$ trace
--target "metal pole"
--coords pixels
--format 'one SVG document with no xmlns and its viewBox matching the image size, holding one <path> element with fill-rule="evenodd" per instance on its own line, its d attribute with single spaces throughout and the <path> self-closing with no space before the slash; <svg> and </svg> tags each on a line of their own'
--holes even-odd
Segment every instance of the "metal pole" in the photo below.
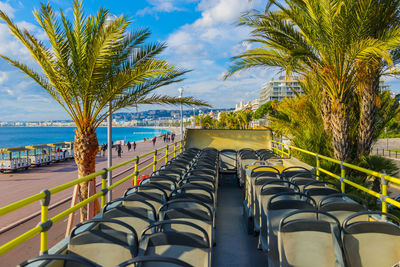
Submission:
<svg viewBox="0 0 400 267">
<path fill-rule="evenodd" d="M 107 130 L 107 168 L 109 169 L 112 165 L 112 112 L 111 103 L 109 103 L 109 112 Z M 112 185 L 112 172 L 110 171 L 108 171 L 107 181 L 107 185 L 108 187 Z M 108 202 L 112 200 L 112 194 L 111 190 L 107 192 L 107 198 Z"/>
<path fill-rule="evenodd" d="M 195 118 L 196 112 L 195 111 L 195 107 L 193 107 L 194 123 L 193 126 L 194 129 L 196 126 Z"/>
<path fill-rule="evenodd" d="M 180 107 L 181 119 L 180 130 L 181 134 L 181 138 L 183 138 L 183 107 L 181 102 Z M 180 96 L 181 98 L 182 96 L 182 91 Z"/>
<path fill-rule="evenodd" d="M 387 127 L 385 127 L 385 131 L 386 139 L 387 143 L 386 141 L 387 145 L 387 150 L 389 150 L 388 147 L 388 140 L 387 131 Z"/>
</svg>

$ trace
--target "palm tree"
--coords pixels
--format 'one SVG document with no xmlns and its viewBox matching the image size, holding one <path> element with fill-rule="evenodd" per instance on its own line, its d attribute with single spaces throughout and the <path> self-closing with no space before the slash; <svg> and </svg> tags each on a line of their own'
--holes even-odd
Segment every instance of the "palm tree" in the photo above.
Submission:
<svg viewBox="0 0 400 267">
<path fill-rule="evenodd" d="M 381 57 L 377 56 L 373 57 L 360 59 L 357 65 L 357 90 L 360 100 L 360 115 L 358 133 L 358 144 L 357 153 L 359 157 L 370 153 L 376 125 L 377 106 L 378 98 L 380 77 L 388 70 L 386 65 Z M 400 51 L 398 46 L 400 38 L 400 0 L 370 0 L 368 1 L 358 1 L 355 14 L 358 19 L 358 31 L 360 38 L 374 38 L 386 44 L 391 51 L 394 62 L 397 63 L 400 59 Z"/>
<path fill-rule="evenodd" d="M 78 167 L 78 176 L 82 177 L 95 172 L 95 158 L 98 148 L 96 129 L 109 115 L 124 107 L 135 107 L 139 104 L 174 104 L 181 103 L 193 105 L 202 105 L 206 103 L 188 97 L 180 98 L 154 94 L 154 90 L 162 86 L 181 81 L 181 77 L 186 71 L 177 68 L 164 60 L 156 58 L 166 47 L 165 43 L 143 44 L 150 34 L 149 29 L 140 29 L 134 32 L 128 32 L 128 28 L 133 22 L 125 16 L 120 16 L 113 21 L 105 22 L 109 12 L 104 9 L 100 9 L 95 16 L 84 16 L 82 3 L 76 0 L 73 4 L 73 21 L 68 20 L 61 9 L 59 19 L 49 4 L 42 4 L 40 11 L 33 11 L 34 17 L 47 36 L 51 47 L 40 41 L 25 29 L 20 29 L 5 13 L 0 11 L 0 17 L 8 26 L 11 32 L 27 49 L 40 67 L 41 73 L 23 63 L 3 55 L 1 57 L 33 79 L 40 86 L 47 91 L 54 100 L 58 102 L 76 124 L 74 147 L 76 163 Z M 87 199 L 88 193 L 88 182 L 80 184 L 79 192 L 79 200 Z M 86 209 L 81 209 L 81 220 L 87 218 Z"/>
<path fill-rule="evenodd" d="M 252 13 L 244 15 L 241 19 L 240 25 L 246 25 L 253 28 L 252 35 L 248 42 L 256 43 L 258 47 L 244 52 L 232 59 L 235 61 L 228 71 L 226 78 L 241 70 L 260 66 L 267 67 L 272 66 L 280 68 L 289 77 L 295 72 L 303 78 L 312 74 L 316 79 L 323 96 L 321 110 L 323 116 L 325 129 L 332 131 L 332 143 L 335 159 L 344 160 L 348 158 L 350 150 L 349 141 L 349 126 L 348 116 L 350 112 L 348 104 L 354 92 L 355 82 L 355 63 L 363 58 L 368 58 L 372 55 L 384 58 L 390 66 L 392 62 L 384 44 L 378 40 L 370 38 L 359 39 L 356 33 L 357 29 L 353 12 L 356 1 L 324 0 L 289 0 L 283 1 L 270 0 L 265 13 Z M 268 8 L 272 5 L 276 6 L 279 11 L 272 11 Z M 352 1 L 352 5 L 345 4 Z"/>
</svg>

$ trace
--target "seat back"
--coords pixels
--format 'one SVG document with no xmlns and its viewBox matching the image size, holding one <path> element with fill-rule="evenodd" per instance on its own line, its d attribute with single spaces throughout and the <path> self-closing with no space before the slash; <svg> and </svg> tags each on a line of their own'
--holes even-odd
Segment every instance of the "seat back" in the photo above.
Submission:
<svg viewBox="0 0 400 267">
<path fill-rule="evenodd" d="M 351 267 L 393 266 L 399 262 L 400 258 L 400 220 L 395 216 L 391 214 L 379 212 L 370 212 L 360 212 L 350 216 L 343 223 L 343 245 L 347 263 Z M 377 215 L 379 220 L 384 216 L 393 222 L 381 221 L 377 221 Z M 365 218 L 366 214 L 369 218 L 368 220 L 360 221 L 359 218 L 361 216 Z M 371 219 L 372 215 L 376 218 Z"/>
</svg>

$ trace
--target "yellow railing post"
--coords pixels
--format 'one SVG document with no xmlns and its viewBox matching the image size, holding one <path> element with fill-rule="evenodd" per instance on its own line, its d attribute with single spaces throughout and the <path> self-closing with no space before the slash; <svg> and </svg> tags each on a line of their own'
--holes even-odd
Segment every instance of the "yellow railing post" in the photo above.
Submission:
<svg viewBox="0 0 400 267">
<path fill-rule="evenodd" d="M 316 155 L 316 179 L 319 180 L 320 178 L 320 169 L 319 171 L 320 165 L 320 160 L 318 152 Z"/>
<path fill-rule="evenodd" d="M 168 145 L 166 146 L 165 157 L 165 164 L 169 163 L 168 162 Z"/>
<path fill-rule="evenodd" d="M 176 157 L 176 153 L 177 149 L 176 143 L 174 143 L 174 149 L 173 153 L 174 151 L 173 157 L 175 158 Z"/>
<path fill-rule="evenodd" d="M 102 184 L 101 189 L 102 187 L 103 195 L 101 197 L 101 208 L 105 208 L 104 207 L 106 203 L 106 195 L 108 190 L 107 189 L 107 177 L 108 172 L 107 168 L 103 168 L 104 172 L 105 171 L 101 176 L 102 180 Z"/>
<path fill-rule="evenodd" d="M 134 186 L 137 186 L 138 184 L 138 177 L 139 173 L 138 169 L 139 161 L 139 156 L 136 157 L 136 158 L 134 170 L 135 175 L 134 176 Z"/>
<path fill-rule="evenodd" d="M 157 162 L 157 148 L 154 152 L 153 161 L 153 172 L 157 171 L 156 170 Z"/>
<path fill-rule="evenodd" d="M 341 192 L 344 193 L 345 193 L 345 181 L 344 183 L 345 175 L 345 167 L 343 165 L 344 161 L 341 161 L 340 165 L 341 169 L 340 181 L 341 185 Z"/>
<path fill-rule="evenodd" d="M 40 225 L 42 228 L 42 230 L 40 234 L 40 255 L 43 255 L 48 253 L 48 231 L 51 227 L 52 226 L 52 222 L 48 220 L 48 208 L 50 201 L 51 194 L 49 190 L 43 190 L 43 192 L 47 195 L 42 199 L 41 200 L 41 220 Z"/>
<path fill-rule="evenodd" d="M 382 212 L 386 213 L 387 211 L 387 206 L 386 199 L 388 195 L 388 191 L 387 189 L 388 185 L 388 181 L 385 178 L 385 174 L 382 174 L 381 181 L 381 195 L 380 197 L 382 205 Z"/>
</svg>

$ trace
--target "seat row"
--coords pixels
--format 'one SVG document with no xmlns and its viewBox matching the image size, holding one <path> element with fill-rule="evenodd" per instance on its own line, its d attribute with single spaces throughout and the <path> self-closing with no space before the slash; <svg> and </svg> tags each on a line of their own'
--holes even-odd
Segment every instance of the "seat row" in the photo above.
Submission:
<svg viewBox="0 0 400 267">
<path fill-rule="evenodd" d="M 214 149 L 188 149 L 142 181 L 139 185 L 127 189 L 121 198 L 115 199 L 104 206 L 100 216 L 77 225 L 71 232 L 66 251 L 61 255 L 46 255 L 25 262 L 20 265 L 25 266 L 41 261 L 47 264 L 57 261 L 61 261 L 72 266 L 137 266 L 163 266 L 169 264 L 168 266 L 211 266 L 212 248 L 214 243 L 215 213 L 217 205 L 217 198 L 219 158 L 218 151 Z"/>
<path fill-rule="evenodd" d="M 392 266 L 400 261 L 400 236 L 399 219 L 392 215 L 368 211 L 366 202 L 358 196 L 342 193 L 337 185 L 326 181 L 322 181 L 311 171 L 301 167 L 290 167 L 280 171 L 272 166 L 260 166 L 253 169 L 246 177 L 245 185 L 244 214 L 249 233 L 254 233 L 259 235 L 258 247 L 267 253 L 269 266 Z"/>
<path fill-rule="evenodd" d="M 237 175 L 241 186 L 244 184 L 245 180 L 245 171 L 247 167 L 247 166 L 254 165 L 265 165 L 265 162 L 268 161 L 281 158 L 277 156 L 272 150 L 264 149 L 255 150 L 248 148 L 244 148 L 246 149 L 242 149 L 237 152 Z"/>
</svg>

